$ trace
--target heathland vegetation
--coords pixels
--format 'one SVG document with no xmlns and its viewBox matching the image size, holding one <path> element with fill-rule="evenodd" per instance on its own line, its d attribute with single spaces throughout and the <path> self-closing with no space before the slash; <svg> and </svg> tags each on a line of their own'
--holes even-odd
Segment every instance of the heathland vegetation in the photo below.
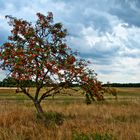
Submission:
<svg viewBox="0 0 140 140">
<path fill-rule="evenodd" d="M 50 97 L 42 102 L 42 106 L 46 113 L 46 117 L 50 119 L 50 125 L 46 126 L 39 118 L 36 113 L 33 103 L 22 93 L 15 93 L 15 88 L 3 89 L 1 87 L 0 92 L 0 139 L 3 140 L 26 140 L 24 139 L 36 140 L 40 139 L 45 140 L 92 140 L 139 140 L 140 138 L 140 102 L 140 88 L 116 88 L 118 92 L 118 97 L 117 102 L 114 97 L 107 94 L 105 96 L 105 101 L 99 102 L 95 102 L 89 105 L 85 105 L 85 99 L 83 95 L 80 91 L 80 89 L 78 93 L 70 89 L 66 89 L 61 92 L 64 93 L 53 98 Z M 67 93 L 65 96 L 65 92 L 71 93 L 71 97 Z M 30 92 L 34 93 L 32 87 Z"/>
</svg>

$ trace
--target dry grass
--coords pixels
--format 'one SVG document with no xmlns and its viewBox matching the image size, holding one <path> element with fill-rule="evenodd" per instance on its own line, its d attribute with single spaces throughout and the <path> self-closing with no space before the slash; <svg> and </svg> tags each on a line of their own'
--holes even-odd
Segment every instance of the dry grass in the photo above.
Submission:
<svg viewBox="0 0 140 140">
<path fill-rule="evenodd" d="M 96 103 L 89 105 L 84 104 L 82 99 L 73 101 L 67 102 L 67 100 L 61 100 L 61 102 L 57 100 L 46 100 L 41 104 L 46 112 L 51 111 L 60 113 L 65 116 L 63 124 L 59 126 L 53 125 L 48 127 L 36 118 L 36 113 L 34 108 L 31 102 L 27 101 L 7 100 L 1 100 L 0 103 L 1 104 L 0 109 L 0 140 L 40 140 L 38 139 L 45 140 L 70 140 L 75 138 L 73 136 L 79 133 L 83 133 L 86 135 L 90 134 L 97 133 L 102 135 L 107 133 L 113 135 L 112 140 L 116 138 L 118 140 L 140 140 L 140 107 L 139 96 L 137 96 L 137 99 L 133 99 L 124 101 L 120 100 L 116 101 L 107 101 L 103 103 Z"/>
</svg>

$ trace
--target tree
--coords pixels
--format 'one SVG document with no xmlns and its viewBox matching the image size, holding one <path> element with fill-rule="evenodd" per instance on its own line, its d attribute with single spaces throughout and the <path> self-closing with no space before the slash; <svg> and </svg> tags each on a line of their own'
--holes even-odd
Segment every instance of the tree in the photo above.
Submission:
<svg viewBox="0 0 140 140">
<path fill-rule="evenodd" d="M 8 77 L 4 79 L 3 78 L 2 85 L 5 87 L 13 87 L 17 85 L 16 80 L 12 77 Z"/>
<path fill-rule="evenodd" d="M 11 34 L 8 38 L 8 41 L 3 44 L 0 48 L 0 52 L 1 68 L 5 69 L 10 71 L 10 75 L 16 79 L 18 86 L 22 89 L 23 93 L 29 97 L 33 102 L 37 111 L 44 120 L 44 112 L 40 104 L 42 100 L 49 96 L 57 94 L 62 88 L 67 87 L 73 83 L 77 83 L 86 91 L 90 91 L 91 96 L 95 96 L 95 97 L 99 98 L 98 92 L 96 75 L 94 71 L 89 70 L 87 66 L 89 64 L 84 60 L 78 59 L 77 52 L 74 52 L 67 46 L 65 38 L 67 34 L 67 30 L 63 28 L 62 23 L 53 23 L 53 15 L 50 11 L 47 16 L 37 12 L 37 21 L 33 24 L 25 20 L 16 18 L 11 16 L 6 16 L 9 20 L 9 25 L 12 26 Z M 31 80 L 35 82 L 36 91 L 33 95 L 29 93 L 26 89 L 26 80 Z M 40 91 L 44 86 L 49 87 L 47 91 L 40 95 Z M 90 89 L 87 88 L 90 87 Z"/>
</svg>

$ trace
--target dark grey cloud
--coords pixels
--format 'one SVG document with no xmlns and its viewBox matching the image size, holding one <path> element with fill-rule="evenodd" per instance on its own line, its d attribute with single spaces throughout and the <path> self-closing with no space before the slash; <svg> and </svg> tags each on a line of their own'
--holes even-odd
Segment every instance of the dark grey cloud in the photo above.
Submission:
<svg viewBox="0 0 140 140">
<path fill-rule="evenodd" d="M 138 0 L 133 0 L 129 1 L 131 0 L 127 1 L 129 0 L 125 1 L 127 0 L 121 0 L 123 1 L 119 1 L 117 4 L 117 6 L 115 6 L 111 8 L 110 8 L 109 12 L 113 15 L 116 15 L 117 17 L 130 25 L 132 25 L 140 27 L 140 20 L 138 20 L 140 16 L 140 1 Z"/>
<path fill-rule="evenodd" d="M 97 16 L 99 15 L 94 16 L 93 14 L 93 17 L 95 17 L 93 21 L 92 22 L 91 26 L 95 28 L 96 29 L 97 28 L 100 32 L 104 32 L 109 31 L 111 27 L 109 22 L 107 18 L 103 16 Z M 90 17 L 89 16 L 89 18 L 90 18 Z M 101 25 L 101 23 L 102 23 L 102 24 Z"/>
<path fill-rule="evenodd" d="M 80 53 L 81 57 L 88 59 L 88 58 L 93 59 L 95 64 L 101 65 L 103 64 L 107 65 L 111 65 L 114 61 L 113 58 L 117 57 L 119 54 L 118 55 L 119 51 L 119 50 L 120 49 L 115 46 L 111 48 L 108 50 L 103 50 L 99 48 L 101 48 L 103 47 L 99 45 L 101 44 L 96 44 L 96 46 L 93 46 L 95 47 L 90 49 L 86 52 L 84 52 L 84 51 Z"/>
</svg>

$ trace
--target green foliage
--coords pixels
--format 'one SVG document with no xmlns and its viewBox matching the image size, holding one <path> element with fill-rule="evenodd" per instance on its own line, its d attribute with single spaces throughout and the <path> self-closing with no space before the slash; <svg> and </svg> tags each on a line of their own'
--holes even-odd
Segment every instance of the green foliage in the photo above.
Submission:
<svg viewBox="0 0 140 140">
<path fill-rule="evenodd" d="M 12 87 L 17 86 L 17 83 L 15 79 L 11 77 L 7 77 L 9 78 L 5 78 L 1 83 L 0 81 L 0 86 L 3 87 Z"/>
<path fill-rule="evenodd" d="M 0 87 L 17 87 L 18 86 L 18 82 L 15 78 L 11 77 L 6 77 L 8 78 L 2 79 L 4 80 L 0 82 Z M 34 87 L 35 86 L 35 82 L 31 80 L 26 80 L 25 82 L 24 80 L 23 86 L 26 87 Z"/>
<path fill-rule="evenodd" d="M 72 137 L 72 140 L 116 140 L 116 139 L 112 134 L 108 133 L 100 134 L 102 133 L 96 133 L 98 132 L 94 133 L 86 133 L 80 132 L 82 133 L 75 132 Z"/>
</svg>

